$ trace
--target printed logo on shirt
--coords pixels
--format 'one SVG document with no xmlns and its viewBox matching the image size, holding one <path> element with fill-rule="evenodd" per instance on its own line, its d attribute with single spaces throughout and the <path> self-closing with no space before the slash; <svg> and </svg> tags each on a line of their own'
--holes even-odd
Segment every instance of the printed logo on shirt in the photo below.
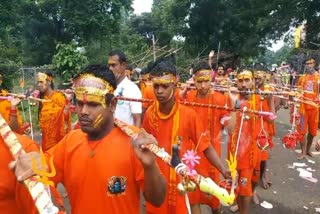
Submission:
<svg viewBox="0 0 320 214">
<path fill-rule="evenodd" d="M 109 196 L 120 195 L 125 194 L 126 186 L 126 182 L 127 178 L 123 176 L 112 176 L 109 180 L 107 186 L 107 191 Z"/>
<path fill-rule="evenodd" d="M 122 97 L 123 95 L 124 88 L 121 88 L 119 93 L 118 96 Z M 117 105 L 123 105 L 124 104 L 124 100 L 118 100 L 117 103 Z"/>
<path fill-rule="evenodd" d="M 305 90 L 311 92 L 313 92 L 313 81 L 307 81 L 305 87 L 304 91 Z"/>
<path fill-rule="evenodd" d="M 247 178 L 246 177 L 242 177 L 241 179 L 240 177 L 240 183 L 242 186 L 246 186 L 247 184 Z"/>
</svg>

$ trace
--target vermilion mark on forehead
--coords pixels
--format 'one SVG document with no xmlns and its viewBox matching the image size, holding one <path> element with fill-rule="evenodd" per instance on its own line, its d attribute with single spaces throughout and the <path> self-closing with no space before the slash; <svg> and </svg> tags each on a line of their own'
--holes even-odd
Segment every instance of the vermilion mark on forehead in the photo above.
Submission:
<svg viewBox="0 0 320 214">
<path fill-rule="evenodd" d="M 83 101 L 82 99 L 83 103 L 87 103 L 88 102 L 87 97 L 87 95 L 85 94 L 83 94 Z"/>
</svg>

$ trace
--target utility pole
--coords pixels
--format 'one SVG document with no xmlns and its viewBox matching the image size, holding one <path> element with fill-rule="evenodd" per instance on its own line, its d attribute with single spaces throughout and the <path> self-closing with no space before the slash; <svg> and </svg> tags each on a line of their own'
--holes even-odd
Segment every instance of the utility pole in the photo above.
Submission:
<svg viewBox="0 0 320 214">
<path fill-rule="evenodd" d="M 218 69 L 219 60 L 219 58 L 220 50 L 221 42 L 219 40 L 218 49 L 217 58 L 217 62 L 216 63 Z"/>
<path fill-rule="evenodd" d="M 153 47 L 153 51 L 154 63 L 156 60 L 156 56 L 155 43 L 155 38 L 153 33 L 152 38 Z"/>
</svg>

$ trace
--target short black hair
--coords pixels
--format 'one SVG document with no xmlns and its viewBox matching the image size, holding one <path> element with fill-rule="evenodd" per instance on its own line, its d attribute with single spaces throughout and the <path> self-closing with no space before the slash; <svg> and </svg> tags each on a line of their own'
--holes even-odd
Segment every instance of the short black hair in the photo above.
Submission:
<svg viewBox="0 0 320 214">
<path fill-rule="evenodd" d="M 132 71 L 133 71 L 133 66 L 131 65 L 127 65 L 127 70 Z"/>
<path fill-rule="evenodd" d="M 94 75 L 94 76 L 102 79 L 109 83 L 114 89 L 115 90 L 117 86 L 116 79 L 113 73 L 107 66 L 98 64 L 91 64 L 82 69 L 82 71 L 75 76 L 74 79 L 75 80 L 80 76 L 84 74 L 90 74 Z M 107 94 L 106 97 L 106 103 L 108 106 L 114 96 L 113 94 Z"/>
<path fill-rule="evenodd" d="M 309 61 L 313 60 L 316 65 L 317 63 L 317 62 L 315 58 L 316 57 L 310 57 L 306 58 L 306 60 L 304 62 L 304 64 L 308 63 L 306 62 Z"/>
<path fill-rule="evenodd" d="M 123 51 L 119 50 L 113 50 L 107 55 L 111 56 L 115 56 L 116 54 L 119 58 L 119 62 L 122 63 L 124 62 L 127 63 L 127 59 L 126 56 Z"/>
<path fill-rule="evenodd" d="M 246 70 L 251 72 L 253 76 L 253 67 L 251 66 L 245 66 L 243 67 L 242 67 L 237 70 L 237 74 L 239 74 L 243 72 L 243 71 L 247 71 Z"/>
<path fill-rule="evenodd" d="M 145 66 L 143 69 L 142 67 L 142 71 L 141 69 L 140 75 L 144 75 L 148 73 L 149 73 L 148 70 L 147 66 L 146 68 Z"/>
<path fill-rule="evenodd" d="M 258 63 L 257 62 L 254 66 L 254 70 L 257 71 L 262 71 L 267 72 L 268 71 L 267 67 L 262 64 Z"/>
<path fill-rule="evenodd" d="M 219 67 L 223 67 L 223 70 L 225 70 L 225 65 L 220 63 L 217 65 L 217 70 Z"/>
<path fill-rule="evenodd" d="M 211 70 L 211 69 L 207 61 L 201 61 L 199 62 L 194 65 L 193 66 L 193 74 L 195 74 L 199 71 L 202 70 Z"/>
<path fill-rule="evenodd" d="M 175 76 L 177 75 L 177 71 L 175 65 L 170 61 L 162 61 L 155 65 L 155 66 L 151 71 L 151 75 L 156 76 L 162 76 L 166 74 L 171 74 Z"/>
</svg>

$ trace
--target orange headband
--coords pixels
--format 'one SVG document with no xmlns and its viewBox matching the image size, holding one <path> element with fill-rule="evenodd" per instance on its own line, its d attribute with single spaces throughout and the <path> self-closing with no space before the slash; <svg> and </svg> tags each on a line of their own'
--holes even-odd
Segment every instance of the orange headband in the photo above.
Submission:
<svg viewBox="0 0 320 214">
<path fill-rule="evenodd" d="M 96 77 L 92 74 L 85 74 L 78 77 L 75 81 L 75 93 L 76 97 L 78 100 L 82 100 L 88 102 L 94 102 L 102 104 L 105 108 L 106 105 L 105 100 L 105 95 L 109 93 L 113 95 L 114 89 L 107 81 L 106 81 L 100 78 Z"/>
<path fill-rule="evenodd" d="M 252 79 L 252 72 L 248 70 L 244 70 L 244 71 L 240 73 L 237 75 L 237 79 L 239 80 L 248 79 L 246 78 Z"/>
<path fill-rule="evenodd" d="M 37 74 L 37 80 L 39 81 L 43 81 L 43 82 L 47 80 L 51 81 L 52 79 L 53 78 L 44 73 L 40 72 Z"/>
<path fill-rule="evenodd" d="M 152 78 L 152 82 L 155 84 L 163 84 L 176 83 L 176 78 L 173 74 L 169 73 L 163 73 L 163 76 L 159 77 L 154 77 Z M 168 76 L 170 78 L 168 79 L 163 77 Z"/>
<path fill-rule="evenodd" d="M 193 78 L 195 79 L 195 82 L 206 81 L 211 81 L 212 79 L 211 73 L 212 71 L 210 70 L 204 69 L 196 72 L 198 77 Z"/>
</svg>

